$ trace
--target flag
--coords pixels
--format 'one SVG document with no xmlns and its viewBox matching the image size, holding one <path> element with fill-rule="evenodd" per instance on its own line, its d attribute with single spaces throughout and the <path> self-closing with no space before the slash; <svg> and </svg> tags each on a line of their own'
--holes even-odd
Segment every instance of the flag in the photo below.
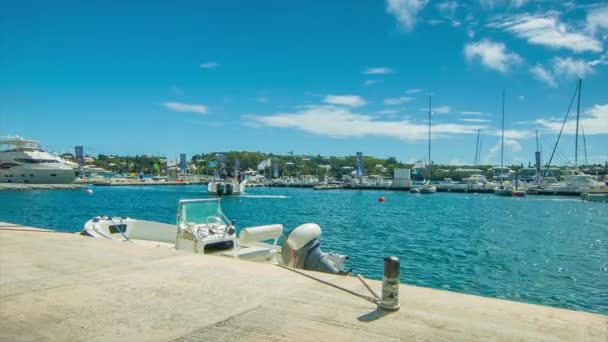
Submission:
<svg viewBox="0 0 608 342">
<path fill-rule="evenodd" d="M 186 158 L 186 154 L 180 154 L 180 172 L 181 174 L 185 174 L 186 170 L 186 163 L 187 165 Z"/>
<path fill-rule="evenodd" d="M 79 167 L 81 167 L 85 164 L 84 163 L 83 146 L 75 146 L 75 158 L 77 163 Z"/>
<path fill-rule="evenodd" d="M 208 163 L 208 167 L 215 167 L 217 165 L 216 161 L 211 161 Z"/>
<path fill-rule="evenodd" d="M 274 178 L 278 178 L 279 173 L 279 169 L 278 162 L 275 161 L 274 164 L 274 173 L 273 171 Z"/>
<path fill-rule="evenodd" d="M 357 173 L 357 177 L 359 178 L 363 177 L 363 171 L 364 173 L 363 167 L 362 152 L 358 152 L 356 153 L 357 161 L 357 170 L 356 168 Z"/>
<path fill-rule="evenodd" d="M 258 170 L 263 170 L 271 165 L 271 158 L 264 160 L 258 165 Z"/>
<path fill-rule="evenodd" d="M 234 164 L 234 169 L 237 170 L 240 168 L 240 161 L 237 157 L 237 159 L 235 159 Z"/>
</svg>

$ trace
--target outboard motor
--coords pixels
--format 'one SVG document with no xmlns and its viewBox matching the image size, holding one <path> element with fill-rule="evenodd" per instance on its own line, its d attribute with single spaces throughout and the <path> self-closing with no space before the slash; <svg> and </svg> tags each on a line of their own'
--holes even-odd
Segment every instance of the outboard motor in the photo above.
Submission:
<svg viewBox="0 0 608 342">
<path fill-rule="evenodd" d="M 321 251 L 320 246 L 319 238 L 321 234 L 321 228 L 316 224 L 312 223 L 308 223 L 299 226 L 292 230 L 285 238 L 281 250 L 283 265 L 289 267 L 322 272 L 336 274 L 347 274 L 336 268 L 329 259 L 326 254 Z"/>
<path fill-rule="evenodd" d="M 225 186 L 225 193 L 228 194 L 232 194 L 234 190 L 234 187 L 232 183 L 226 183 Z"/>
<path fill-rule="evenodd" d="M 217 195 L 220 195 L 224 193 L 225 187 L 224 183 L 219 182 L 219 183 L 216 184 L 216 189 Z"/>
</svg>

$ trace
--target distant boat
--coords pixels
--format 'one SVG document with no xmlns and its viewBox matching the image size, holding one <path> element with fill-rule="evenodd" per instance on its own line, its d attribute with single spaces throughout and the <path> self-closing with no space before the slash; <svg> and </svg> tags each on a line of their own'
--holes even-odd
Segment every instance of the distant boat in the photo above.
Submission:
<svg viewBox="0 0 608 342">
<path fill-rule="evenodd" d="M 65 160 L 43 149 L 38 141 L 30 140 L 17 136 L 8 136 L 4 137 L 0 137 L 0 183 L 22 183 L 45 184 L 56 184 L 73 183 L 78 174 L 77 164 Z"/>
<path fill-rule="evenodd" d="M 431 176 L 431 134 L 431 93 L 429 93 L 429 105 L 428 118 L 429 122 L 428 141 L 428 177 L 422 188 L 418 191 L 422 194 L 431 194 L 436 192 L 436 187 L 430 184 Z"/>
<path fill-rule="evenodd" d="M 494 189 L 494 193 L 499 196 L 507 196 L 511 197 L 515 196 L 518 197 L 525 196 L 525 191 L 520 190 L 515 187 L 513 187 L 510 183 L 506 186 L 504 185 L 504 181 L 501 176 L 500 181 L 500 186 Z M 502 101 L 502 122 L 501 145 L 501 172 L 504 168 L 504 134 L 505 112 L 505 93 L 503 88 Z"/>
<path fill-rule="evenodd" d="M 242 182 L 239 183 L 238 180 L 232 178 L 224 180 L 219 179 L 215 179 L 208 183 L 207 190 L 209 194 L 218 195 L 218 196 L 225 195 L 236 195 L 244 193 L 245 188 L 245 184 Z"/>
</svg>

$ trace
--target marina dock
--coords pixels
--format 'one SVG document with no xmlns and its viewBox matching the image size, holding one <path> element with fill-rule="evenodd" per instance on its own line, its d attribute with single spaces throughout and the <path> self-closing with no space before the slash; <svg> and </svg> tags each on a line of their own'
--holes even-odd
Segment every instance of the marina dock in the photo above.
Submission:
<svg viewBox="0 0 608 342">
<path fill-rule="evenodd" d="M 267 264 L 260 264 L 227 258 L 189 254 L 170 249 L 154 248 L 27 227 L 0 222 L 0 341 L 24 340 L 203 341 L 221 340 L 308 341 L 328 341 L 465 340 L 606 341 L 608 337 L 608 316 L 481 297 L 406 285 L 400 285 L 400 310 L 392 313 L 377 310 L 373 304 L 285 269 Z M 364 286 L 354 277 L 314 273 L 318 277 L 360 293 L 366 293 Z M 379 292 L 381 282 L 369 281 L 372 288 Z"/>
<path fill-rule="evenodd" d="M 97 186 L 161 186 L 166 185 L 164 186 L 175 185 L 206 185 L 208 182 L 196 181 L 144 181 L 146 182 L 138 181 L 119 181 L 121 182 L 113 181 L 105 181 L 103 182 L 91 182 L 92 185 Z"/>
</svg>

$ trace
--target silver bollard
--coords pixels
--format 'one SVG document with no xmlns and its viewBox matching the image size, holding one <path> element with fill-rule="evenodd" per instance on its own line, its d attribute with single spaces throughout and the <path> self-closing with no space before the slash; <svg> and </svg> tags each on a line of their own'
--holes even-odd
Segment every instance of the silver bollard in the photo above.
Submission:
<svg viewBox="0 0 608 342">
<path fill-rule="evenodd" d="M 381 309 L 392 311 L 399 310 L 400 307 L 399 302 L 399 286 L 400 266 L 399 257 L 391 256 L 384 258 L 383 280 L 382 285 L 382 302 L 378 304 Z"/>
</svg>

